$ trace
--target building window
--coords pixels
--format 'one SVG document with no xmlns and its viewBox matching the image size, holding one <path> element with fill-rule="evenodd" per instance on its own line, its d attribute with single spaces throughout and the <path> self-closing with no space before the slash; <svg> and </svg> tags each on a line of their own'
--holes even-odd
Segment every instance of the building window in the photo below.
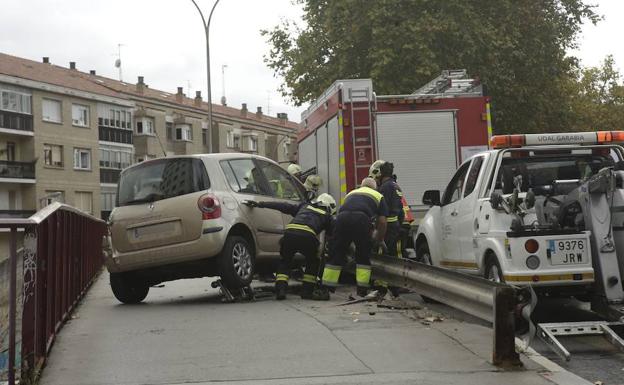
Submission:
<svg viewBox="0 0 624 385">
<path fill-rule="evenodd" d="M 121 107 L 103 104 L 98 104 L 98 125 L 101 126 L 125 129 L 132 130 L 131 116 L 131 112 Z"/>
<path fill-rule="evenodd" d="M 7 161 L 15 161 L 16 159 L 16 144 L 13 142 L 7 142 L 6 145 L 6 155 Z"/>
<path fill-rule="evenodd" d="M 207 139 L 207 130 L 202 129 L 202 143 L 203 145 L 207 145 L 208 144 Z"/>
<path fill-rule="evenodd" d="M 91 151 L 88 149 L 74 148 L 74 169 L 85 170 L 91 170 Z"/>
<path fill-rule="evenodd" d="M 32 113 L 31 106 L 31 95 L 28 91 L 18 88 L 4 85 L 0 87 L 0 109 L 29 115 Z"/>
<path fill-rule="evenodd" d="M 166 136 L 168 140 L 173 140 L 174 138 L 174 127 L 172 122 L 166 122 Z"/>
<path fill-rule="evenodd" d="M 74 126 L 87 127 L 89 126 L 89 107 L 84 105 L 72 104 L 72 123 Z"/>
<path fill-rule="evenodd" d="M 154 135 L 155 133 L 154 126 L 154 122 L 153 118 L 145 117 L 136 120 L 136 130 L 137 134 L 141 134 Z"/>
<path fill-rule="evenodd" d="M 176 126 L 176 140 L 192 141 L 192 133 L 191 126 L 188 124 L 181 124 Z"/>
<path fill-rule="evenodd" d="M 92 192 L 78 192 L 78 190 L 75 194 L 75 207 L 84 212 L 89 214 L 93 214 L 92 200 L 93 202 L 93 196 Z"/>
<path fill-rule="evenodd" d="M 63 146 L 50 144 L 44 144 L 44 162 L 46 166 L 57 167 L 63 167 Z"/>
<path fill-rule="evenodd" d="M 288 158 L 289 156 L 289 148 L 291 144 L 291 142 L 290 138 L 288 138 L 284 140 L 283 145 L 283 154 L 285 158 Z"/>
<path fill-rule="evenodd" d="M 43 121 L 58 123 L 62 123 L 62 104 L 60 101 L 48 99 L 42 99 L 42 117 Z"/>
<path fill-rule="evenodd" d="M 227 147 L 235 149 L 241 149 L 241 138 L 240 134 L 237 134 L 233 131 L 229 131 L 227 135 Z"/>
<path fill-rule="evenodd" d="M 258 140 L 257 136 L 250 136 L 248 137 L 249 143 L 249 151 L 251 151 L 256 152 L 258 149 Z"/>
<path fill-rule="evenodd" d="M 118 148 L 104 147 L 104 146 L 100 148 L 100 167 L 106 168 L 123 169 L 130 166 L 132 164 L 132 160 L 133 154 L 131 149 L 123 148 Z"/>
<path fill-rule="evenodd" d="M 102 192 L 100 197 L 101 199 L 101 211 L 111 211 L 115 208 L 116 194 L 115 192 Z"/>
</svg>

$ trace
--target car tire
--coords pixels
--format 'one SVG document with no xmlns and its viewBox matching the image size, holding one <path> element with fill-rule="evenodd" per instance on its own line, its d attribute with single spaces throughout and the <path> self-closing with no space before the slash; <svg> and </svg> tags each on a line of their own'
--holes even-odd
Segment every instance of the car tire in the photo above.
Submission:
<svg viewBox="0 0 624 385">
<path fill-rule="evenodd" d="M 419 243 L 416 249 L 417 261 L 428 265 L 432 265 L 432 261 L 430 252 L 427 241 Z M 440 302 L 428 297 L 421 295 L 422 298 L 425 303 L 435 304 L 439 304 Z"/>
<path fill-rule="evenodd" d="M 219 257 L 219 274 L 224 285 L 231 289 L 238 289 L 249 285 L 252 281 L 255 270 L 255 257 L 252 249 L 249 243 L 244 237 L 238 236 L 229 236 L 226 240 L 224 247 Z"/>
<path fill-rule="evenodd" d="M 488 280 L 501 283 L 505 283 L 501 267 L 495 254 L 491 253 L 486 256 L 486 263 L 484 273 L 484 278 Z"/>
<path fill-rule="evenodd" d="M 110 282 L 113 293 L 117 300 L 125 304 L 137 304 L 143 301 L 146 297 L 149 291 L 149 286 L 137 279 L 135 275 L 130 273 L 110 273 Z"/>
</svg>

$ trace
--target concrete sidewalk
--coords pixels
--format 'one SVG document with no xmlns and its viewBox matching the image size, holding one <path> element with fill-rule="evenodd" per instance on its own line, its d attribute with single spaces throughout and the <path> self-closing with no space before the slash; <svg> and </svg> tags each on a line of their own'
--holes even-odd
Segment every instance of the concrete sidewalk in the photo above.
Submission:
<svg viewBox="0 0 624 385">
<path fill-rule="evenodd" d="M 119 304 L 112 295 L 108 282 L 108 274 L 104 273 L 96 282 L 71 320 L 59 334 L 40 383 L 45 385 L 154 384 L 199 384 L 215 382 L 234 382 L 241 384 L 487 384 L 579 384 L 587 382 L 544 361 L 544 367 L 523 356 L 526 370 L 510 372 L 500 371 L 490 364 L 492 336 L 490 328 L 449 319 L 427 325 L 420 317 L 429 313 L 424 310 L 393 310 L 365 304 L 334 306 L 346 298 L 350 288 L 344 288 L 328 302 L 303 301 L 292 294 L 286 302 L 266 299 L 251 303 L 221 304 L 216 290 L 210 288 L 211 279 L 189 280 L 165 283 L 164 287 L 152 289 L 144 304 L 133 306 Z"/>
</svg>

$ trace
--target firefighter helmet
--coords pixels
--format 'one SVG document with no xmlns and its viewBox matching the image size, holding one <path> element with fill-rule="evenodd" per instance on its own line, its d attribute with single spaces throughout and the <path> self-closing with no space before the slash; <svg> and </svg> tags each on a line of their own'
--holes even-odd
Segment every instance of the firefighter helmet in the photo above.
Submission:
<svg viewBox="0 0 624 385">
<path fill-rule="evenodd" d="M 309 175 L 306 179 L 304 183 L 304 187 L 309 191 L 314 191 L 316 192 L 322 184 L 322 179 L 320 176 L 316 175 Z"/>
<path fill-rule="evenodd" d="M 324 193 L 320 195 L 312 202 L 314 203 L 324 207 L 328 208 L 331 214 L 335 214 L 336 210 L 336 202 L 334 198 L 329 194 L 328 193 Z"/>
<path fill-rule="evenodd" d="M 386 163 L 384 160 L 377 160 L 370 166 L 369 171 L 369 177 L 376 179 L 380 176 L 380 169 L 383 164 Z"/>
<path fill-rule="evenodd" d="M 302 171 L 301 167 L 297 164 L 295 163 L 291 163 L 287 168 L 287 172 L 293 176 L 298 176 Z"/>
</svg>

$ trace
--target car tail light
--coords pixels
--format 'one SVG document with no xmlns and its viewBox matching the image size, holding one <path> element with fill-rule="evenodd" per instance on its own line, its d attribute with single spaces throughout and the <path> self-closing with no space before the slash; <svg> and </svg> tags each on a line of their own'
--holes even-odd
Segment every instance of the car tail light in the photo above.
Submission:
<svg viewBox="0 0 624 385">
<path fill-rule="evenodd" d="M 203 194 L 198 200 L 198 207 L 202 213 L 202 219 L 204 220 L 213 219 L 221 217 L 221 210 L 220 203 L 217 197 L 211 194 Z"/>
<path fill-rule="evenodd" d="M 538 251 L 539 247 L 539 243 L 534 239 L 530 239 L 525 242 L 525 249 L 528 253 L 533 254 L 534 254 Z"/>
</svg>

